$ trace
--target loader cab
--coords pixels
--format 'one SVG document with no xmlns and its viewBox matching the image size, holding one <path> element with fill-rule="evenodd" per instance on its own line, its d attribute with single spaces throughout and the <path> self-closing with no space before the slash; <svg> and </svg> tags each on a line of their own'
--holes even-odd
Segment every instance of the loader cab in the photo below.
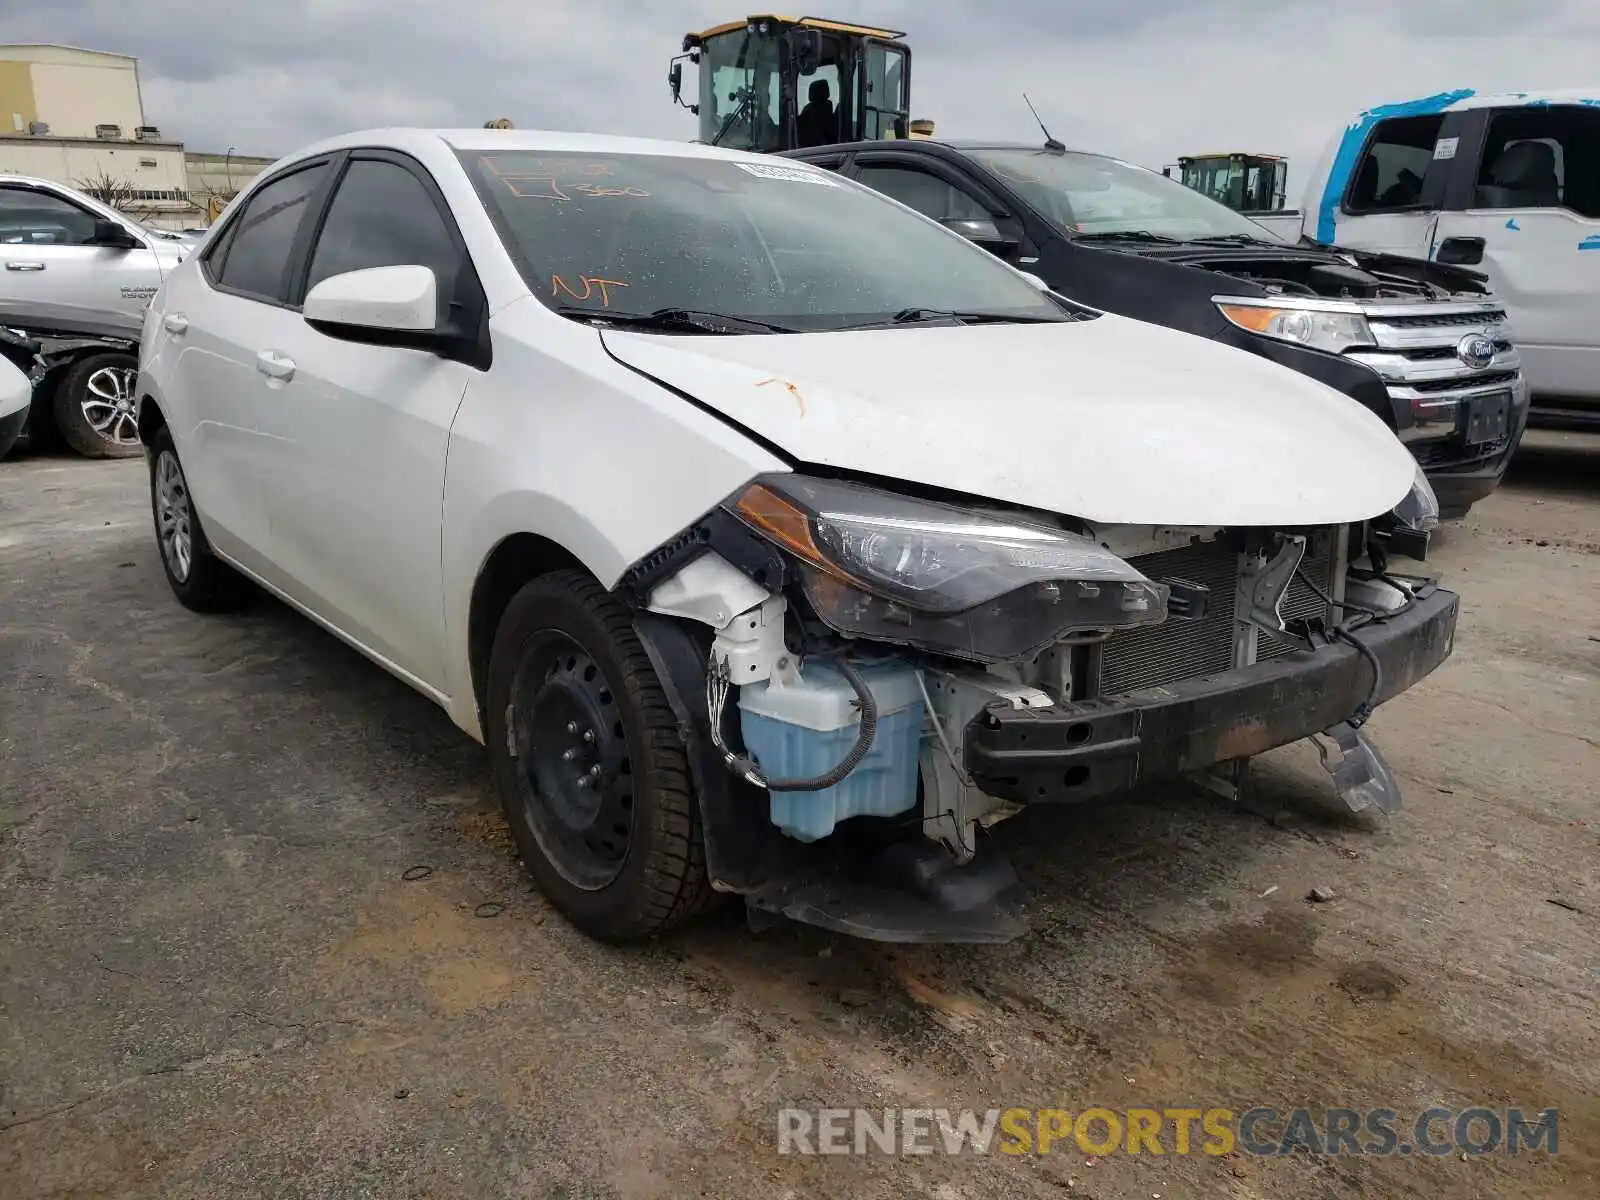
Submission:
<svg viewBox="0 0 1600 1200">
<path fill-rule="evenodd" d="M 682 53 L 670 62 L 668 78 L 674 101 L 698 114 L 698 141 L 746 151 L 775 152 L 810 146 L 908 136 L 910 52 L 900 32 L 813 18 L 754 16 L 685 36 Z M 684 61 L 699 68 L 695 103 L 682 97 Z"/>
<path fill-rule="evenodd" d="M 1277 156 L 1236 152 L 1232 153 L 1179 157 L 1177 167 L 1183 184 L 1241 213 L 1250 214 L 1276 211 L 1284 206 L 1286 189 L 1287 159 Z M 1170 176 L 1171 167 L 1163 171 Z"/>
</svg>

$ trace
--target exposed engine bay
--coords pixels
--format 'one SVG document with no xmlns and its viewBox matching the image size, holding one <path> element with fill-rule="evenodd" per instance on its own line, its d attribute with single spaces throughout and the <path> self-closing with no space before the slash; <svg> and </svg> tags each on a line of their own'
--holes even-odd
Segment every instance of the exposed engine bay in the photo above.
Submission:
<svg viewBox="0 0 1600 1200">
<path fill-rule="evenodd" d="M 1254 282 L 1276 294 L 1358 301 L 1416 302 L 1481 299 L 1489 294 L 1486 278 L 1478 273 L 1444 264 L 1375 253 L 1292 246 L 1276 247 L 1261 243 L 1230 248 L 1189 246 L 1138 252 L 1165 261 L 1208 269 L 1217 273 Z"/>
<path fill-rule="evenodd" d="M 680 714 L 705 805 L 709 872 L 718 889 L 744 893 L 751 909 L 887 941 L 1000 941 L 1021 933 L 1023 896 L 1014 870 L 987 845 L 986 830 L 1030 804 L 1073 802 L 1168 778 L 1203 777 L 1210 786 L 1236 787 L 1253 754 L 1314 734 L 1337 792 L 1351 809 L 1395 810 L 1401 800 L 1394 776 L 1360 728 L 1376 705 L 1434 665 L 1412 655 L 1391 675 L 1354 631 L 1401 617 L 1437 591 L 1431 582 L 1390 574 L 1383 542 L 1367 523 L 1287 530 L 1088 525 L 1039 514 L 955 508 L 828 478 L 765 476 L 634 569 L 625 585 L 642 611 L 637 625 Z M 1337 659 L 1342 664 L 1323 704 L 1297 696 Z"/>
</svg>

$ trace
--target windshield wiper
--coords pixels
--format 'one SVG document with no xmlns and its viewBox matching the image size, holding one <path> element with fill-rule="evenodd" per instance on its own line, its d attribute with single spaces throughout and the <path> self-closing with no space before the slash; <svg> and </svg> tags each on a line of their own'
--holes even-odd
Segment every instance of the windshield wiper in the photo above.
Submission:
<svg viewBox="0 0 1600 1200">
<path fill-rule="evenodd" d="M 1052 323 L 1066 318 L 1053 315 L 1042 315 L 1038 316 L 998 312 L 951 310 L 923 307 L 909 307 L 895 314 L 889 321 L 855 328 L 866 328 L 943 321 L 951 321 L 964 325 L 994 323 Z"/>
<path fill-rule="evenodd" d="M 591 309 L 568 305 L 556 309 L 561 315 L 625 326 L 669 332 L 696 332 L 729 335 L 743 333 L 795 333 L 800 331 L 788 326 L 748 317 L 706 311 L 675 308 L 661 308 L 648 313 L 633 313 Z"/>
<path fill-rule="evenodd" d="M 1182 239 L 1154 233 L 1144 230 L 1126 230 L 1073 234 L 1073 241 L 1102 241 L 1127 240 L 1166 244 L 1181 244 Z"/>
<path fill-rule="evenodd" d="M 1241 233 L 1221 235 L 1211 235 L 1187 239 L 1190 243 L 1197 244 L 1232 245 L 1259 245 L 1272 246 L 1287 245 L 1272 240 Z"/>
</svg>

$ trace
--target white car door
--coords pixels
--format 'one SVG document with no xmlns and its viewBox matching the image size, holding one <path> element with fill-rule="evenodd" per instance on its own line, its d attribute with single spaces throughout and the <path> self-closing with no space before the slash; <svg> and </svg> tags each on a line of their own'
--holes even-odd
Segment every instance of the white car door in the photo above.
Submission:
<svg viewBox="0 0 1600 1200">
<path fill-rule="evenodd" d="M 168 416 L 198 511 L 216 550 L 281 587 L 275 567 L 267 501 L 269 455 L 262 419 L 282 397 L 285 381 L 272 373 L 260 354 L 284 332 L 303 325 L 296 310 L 288 305 L 291 257 L 303 223 L 328 179 L 331 163 L 325 159 L 298 166 L 255 189 L 191 270 L 179 270 L 164 295 L 151 355 L 176 356 L 166 371 Z"/>
<path fill-rule="evenodd" d="M 259 348 L 291 375 L 262 410 L 263 443 L 272 457 L 266 473 L 274 558 L 293 598 L 419 682 L 443 692 L 442 501 L 450 426 L 476 368 L 423 351 L 337 340 L 296 319 L 274 328 L 273 339 Z M 441 313 L 485 312 L 482 292 L 454 221 L 426 170 L 401 154 L 358 150 L 347 163 L 310 252 L 303 292 L 327 277 L 365 268 L 413 264 L 431 267 L 438 281 Z"/>
<path fill-rule="evenodd" d="M 96 222 L 107 218 L 71 197 L 32 182 L 0 182 L 0 298 L 139 315 L 162 282 L 160 262 L 145 237 L 124 222 L 113 222 L 129 245 L 96 244 Z"/>
<path fill-rule="evenodd" d="M 1393 117 L 1376 123 L 1347 175 L 1330 174 L 1322 206 L 1332 214 L 1335 232 L 1332 240 L 1339 246 L 1427 259 L 1438 215 L 1435 197 L 1441 195 L 1451 160 L 1435 158 L 1446 114 Z"/>
<path fill-rule="evenodd" d="M 1459 262 L 1488 274 L 1496 296 L 1505 304 L 1531 388 L 1538 395 L 1592 397 L 1600 393 L 1600 107 L 1551 105 L 1496 111 L 1490 119 L 1468 209 L 1441 214 L 1435 237 L 1435 256 L 1445 262 Z"/>
</svg>

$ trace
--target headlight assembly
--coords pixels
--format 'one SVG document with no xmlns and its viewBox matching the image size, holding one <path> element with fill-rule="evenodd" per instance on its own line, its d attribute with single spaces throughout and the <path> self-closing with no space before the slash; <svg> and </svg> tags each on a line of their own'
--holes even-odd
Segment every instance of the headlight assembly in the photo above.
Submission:
<svg viewBox="0 0 1600 1200">
<path fill-rule="evenodd" d="M 1217 297 L 1213 300 L 1222 314 L 1236 326 L 1264 336 L 1336 354 L 1358 347 L 1370 347 L 1376 344 L 1366 319 L 1361 313 L 1314 306 L 1315 302 L 1281 305 L 1244 298 Z"/>
<path fill-rule="evenodd" d="M 1071 633 L 1117 630 L 1165 621 L 1168 590 L 1086 537 L 1043 525 L 910 498 L 864 486 L 798 475 L 778 475 L 761 478 L 728 503 L 728 511 L 799 560 L 806 594 L 819 618 L 838 633 L 927 648 L 987 663 L 1027 657 Z"/>
<path fill-rule="evenodd" d="M 1419 464 L 1415 470 L 1413 483 L 1410 492 L 1390 513 L 1401 526 L 1416 532 L 1428 532 L 1436 528 L 1439 522 L 1439 506 L 1436 495 L 1422 468 Z"/>
</svg>

